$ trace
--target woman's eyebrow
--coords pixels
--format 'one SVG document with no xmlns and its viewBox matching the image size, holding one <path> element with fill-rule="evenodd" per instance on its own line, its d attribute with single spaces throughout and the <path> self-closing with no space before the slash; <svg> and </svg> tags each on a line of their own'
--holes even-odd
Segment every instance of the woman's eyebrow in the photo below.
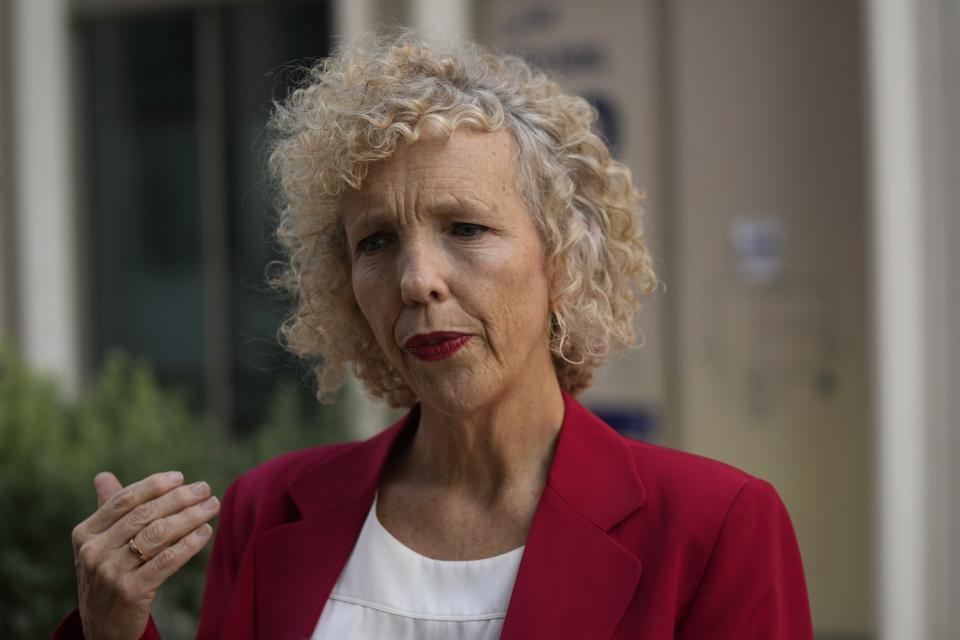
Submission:
<svg viewBox="0 0 960 640">
<path fill-rule="evenodd" d="M 343 217 L 344 229 L 348 238 L 352 235 L 363 234 L 372 229 L 391 223 L 395 220 L 395 215 L 389 213 L 386 209 L 379 207 L 373 207 L 357 212 L 348 213 L 344 210 Z"/>
<path fill-rule="evenodd" d="M 438 216 L 449 217 L 459 214 L 482 215 L 497 211 L 494 207 L 477 195 L 463 195 L 445 194 L 420 205 L 421 214 L 429 216 Z M 397 224 L 398 217 L 396 213 L 386 206 L 379 204 L 372 204 L 350 214 L 344 211 L 345 228 L 347 233 L 361 233 L 369 229 Z"/>
<path fill-rule="evenodd" d="M 493 208 L 484 200 L 476 196 L 459 196 L 451 194 L 431 202 L 424 207 L 427 214 L 453 214 L 461 212 L 465 213 L 480 214 L 493 210 Z"/>
</svg>

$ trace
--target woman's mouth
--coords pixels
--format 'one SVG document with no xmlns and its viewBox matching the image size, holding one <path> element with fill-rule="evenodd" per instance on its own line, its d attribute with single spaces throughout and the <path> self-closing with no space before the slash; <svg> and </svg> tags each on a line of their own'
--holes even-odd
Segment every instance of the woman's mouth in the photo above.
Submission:
<svg viewBox="0 0 960 640">
<path fill-rule="evenodd" d="M 454 355 L 469 342 L 472 335 L 454 332 L 434 332 L 427 334 L 418 334 L 408 339 L 404 344 L 404 348 L 417 358 L 426 361 L 434 361 L 448 358 Z"/>
</svg>

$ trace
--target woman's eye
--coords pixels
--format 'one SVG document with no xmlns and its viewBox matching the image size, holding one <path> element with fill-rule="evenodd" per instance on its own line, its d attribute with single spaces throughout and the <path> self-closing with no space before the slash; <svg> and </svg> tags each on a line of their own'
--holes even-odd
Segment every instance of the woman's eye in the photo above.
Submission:
<svg viewBox="0 0 960 640">
<path fill-rule="evenodd" d="M 387 238 L 382 232 L 378 232 L 359 241 L 357 247 L 358 253 L 370 253 L 375 252 L 385 246 L 387 242 Z"/>
<path fill-rule="evenodd" d="M 456 236 L 469 238 L 478 236 L 488 230 L 488 228 L 481 225 L 469 223 L 456 223 L 453 228 L 453 232 Z"/>
</svg>

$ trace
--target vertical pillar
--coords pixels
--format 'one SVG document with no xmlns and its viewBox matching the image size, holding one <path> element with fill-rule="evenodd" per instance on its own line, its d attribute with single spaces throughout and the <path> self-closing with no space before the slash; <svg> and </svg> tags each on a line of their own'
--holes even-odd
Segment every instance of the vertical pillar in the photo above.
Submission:
<svg viewBox="0 0 960 640">
<path fill-rule="evenodd" d="M 955 333 L 960 319 L 960 262 L 953 247 L 960 233 L 957 214 L 960 130 L 954 118 L 960 103 L 960 57 L 956 40 L 960 33 L 960 12 L 952 0 L 928 0 L 910 3 L 893 0 L 873 0 L 868 6 L 869 63 L 871 96 L 872 186 L 876 376 L 875 387 L 879 543 L 877 558 L 880 579 L 878 603 L 880 639 L 959 637 L 960 615 L 955 605 L 960 594 L 960 555 L 956 550 L 956 536 L 960 531 L 960 499 L 955 489 L 960 478 L 956 470 L 958 401 L 957 392 L 960 351 Z"/>
<path fill-rule="evenodd" d="M 468 0 L 410 0 L 410 25 L 414 28 L 425 31 L 439 33 L 455 39 L 465 40 L 473 37 L 474 29 L 472 11 L 472 2 Z"/>
<path fill-rule="evenodd" d="M 350 40 L 366 32 L 375 28 L 374 19 L 375 9 L 373 0 L 336 0 L 332 6 L 334 33 L 338 39 Z"/>
<path fill-rule="evenodd" d="M 76 262 L 75 193 L 72 171 L 73 152 L 72 109 L 70 78 L 68 7 L 65 0 L 14 0 L 10 3 L 11 71 L 11 101 L 12 140 L 10 162 L 14 183 L 12 208 L 16 223 L 16 266 L 19 313 L 20 347 L 27 362 L 36 368 L 58 375 L 68 393 L 78 390 L 81 363 L 78 266 Z"/>
<path fill-rule="evenodd" d="M 0 0 L 0 340 L 15 337 L 18 333 L 15 272 L 16 244 L 14 238 L 15 231 L 12 207 L 12 186 L 10 178 L 9 151 L 9 141 L 10 121 L 9 106 L 11 93 L 9 83 L 10 51 L 8 11 L 9 3 L 4 0 Z"/>
<path fill-rule="evenodd" d="M 383 404 L 375 403 L 367 397 L 360 384 L 353 376 L 348 374 L 343 396 L 343 401 L 347 407 L 351 437 L 358 439 L 367 438 L 381 431 L 396 414 L 392 412 Z M 380 3 L 375 0 L 336 0 L 333 5 L 334 34 L 337 41 L 350 41 L 367 32 L 376 30 L 380 25 L 380 19 L 386 16 Z"/>
</svg>

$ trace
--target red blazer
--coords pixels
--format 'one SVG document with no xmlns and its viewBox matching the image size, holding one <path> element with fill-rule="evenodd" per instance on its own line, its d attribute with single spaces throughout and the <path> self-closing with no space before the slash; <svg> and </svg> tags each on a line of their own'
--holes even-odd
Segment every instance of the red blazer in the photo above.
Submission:
<svg viewBox="0 0 960 640">
<path fill-rule="evenodd" d="M 808 600 L 799 551 L 787 511 L 771 484 L 722 463 L 622 437 L 565 393 L 565 414 L 548 480 L 535 513 L 502 630 L 503 640 L 554 639 L 664 639 L 809 640 L 812 636 Z M 384 432 L 365 441 L 320 447 L 280 456 L 243 475 L 226 491 L 209 567 L 197 638 L 203 639 L 306 639 L 312 634 L 328 596 L 348 558 L 370 508 L 390 448 L 404 430 L 417 427 L 417 408 Z M 81 638 L 75 611 L 56 631 L 54 638 Z M 159 638 L 151 621 L 143 637 Z"/>
</svg>

